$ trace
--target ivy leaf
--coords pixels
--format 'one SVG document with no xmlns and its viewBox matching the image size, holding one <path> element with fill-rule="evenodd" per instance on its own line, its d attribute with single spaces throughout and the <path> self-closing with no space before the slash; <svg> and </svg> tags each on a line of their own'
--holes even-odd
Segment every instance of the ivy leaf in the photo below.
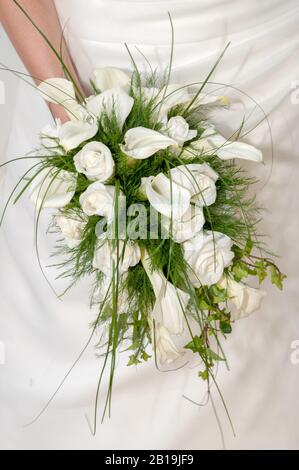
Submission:
<svg viewBox="0 0 299 470">
<path fill-rule="evenodd" d="M 129 361 L 127 365 L 128 366 L 137 365 L 141 363 L 141 362 L 137 357 L 136 355 L 132 355 L 129 357 Z"/>
<path fill-rule="evenodd" d="M 210 287 L 210 291 L 213 297 L 213 302 L 214 304 L 218 304 L 227 300 L 227 293 L 226 289 L 222 289 L 216 285 L 214 285 Z"/>
<path fill-rule="evenodd" d="M 221 357 L 212 350 L 209 348 L 207 348 L 206 351 L 208 357 L 214 361 L 225 361 L 225 359 Z"/>
<path fill-rule="evenodd" d="M 258 278 L 259 279 L 259 283 L 261 284 L 267 276 L 267 271 L 266 266 L 264 260 L 260 260 L 255 263 L 255 265 L 256 269 Z"/>
<path fill-rule="evenodd" d="M 230 334 L 232 332 L 232 328 L 230 323 L 227 321 L 222 321 L 224 320 L 220 321 L 220 330 L 221 330 L 223 334 Z"/>
<path fill-rule="evenodd" d="M 207 369 L 204 371 L 202 371 L 198 372 L 198 376 L 205 381 L 208 380 L 209 376 L 209 373 Z"/>
<path fill-rule="evenodd" d="M 199 309 L 203 310 L 207 310 L 211 309 L 211 307 L 205 300 L 201 299 L 199 302 Z"/>
<path fill-rule="evenodd" d="M 244 250 L 242 250 L 239 246 L 235 245 L 233 245 L 232 250 L 235 254 L 235 259 L 242 259 L 242 258 L 244 254 Z"/>
<path fill-rule="evenodd" d="M 252 240 L 250 239 L 248 239 L 245 246 L 244 251 L 248 256 L 252 251 L 254 244 Z"/>
<path fill-rule="evenodd" d="M 242 262 L 240 262 L 234 265 L 232 270 L 234 274 L 235 280 L 239 282 L 240 281 L 244 278 L 248 277 L 249 273 L 250 275 L 250 270 L 246 264 Z"/>
<path fill-rule="evenodd" d="M 281 291 L 283 288 L 283 282 L 285 278 L 286 280 L 286 275 L 282 274 L 278 269 L 276 266 L 272 265 L 270 266 L 271 280 L 272 284 L 279 288 Z"/>
<path fill-rule="evenodd" d="M 197 353 L 202 353 L 204 346 L 204 344 L 203 339 L 198 336 L 194 336 L 193 340 L 187 344 L 184 348 L 186 349 L 190 349 L 192 352 Z"/>
<path fill-rule="evenodd" d="M 145 352 L 147 351 L 142 351 L 141 356 L 141 358 L 144 359 L 142 360 L 146 362 L 152 357 Z"/>
</svg>

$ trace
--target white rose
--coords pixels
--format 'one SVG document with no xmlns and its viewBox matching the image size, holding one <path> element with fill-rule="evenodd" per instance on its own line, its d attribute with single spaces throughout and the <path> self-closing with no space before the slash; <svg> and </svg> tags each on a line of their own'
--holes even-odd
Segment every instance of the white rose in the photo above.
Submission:
<svg viewBox="0 0 299 470">
<path fill-rule="evenodd" d="M 41 208 L 61 208 L 66 206 L 72 199 L 75 193 L 77 181 L 77 176 L 76 174 L 55 168 L 46 168 L 41 171 L 38 174 L 30 184 L 29 193 L 30 200 L 35 204 L 37 211 Z"/>
<path fill-rule="evenodd" d="M 160 150 L 165 149 L 178 143 L 175 140 L 168 137 L 157 131 L 147 128 L 141 127 L 137 127 L 131 129 L 126 132 L 124 139 L 125 143 L 122 145 L 120 147 L 123 153 L 129 157 L 139 160 L 146 159 L 153 155 Z"/>
<path fill-rule="evenodd" d="M 98 240 L 97 247 L 95 251 L 93 264 L 94 268 L 99 270 L 107 276 L 111 278 L 113 273 L 113 266 L 116 270 L 117 260 L 117 243 L 113 241 L 102 238 Z M 118 267 L 120 275 L 127 272 L 129 268 L 138 264 L 141 258 L 141 253 L 138 245 L 130 240 L 129 241 L 119 240 L 118 245 L 119 262 Z"/>
<path fill-rule="evenodd" d="M 171 178 L 173 182 L 189 191 L 191 195 L 191 202 L 200 206 L 207 206 L 211 205 L 216 201 L 217 193 L 216 186 L 215 184 L 219 176 L 208 164 L 186 164 L 188 165 L 183 165 L 173 168 L 170 172 Z"/>
<path fill-rule="evenodd" d="M 84 220 L 80 217 L 75 215 L 73 216 L 68 216 L 60 214 L 55 217 L 56 224 L 60 229 L 66 241 L 69 248 L 73 248 L 79 245 L 82 240 L 83 233 L 86 226 L 86 220 Z"/>
<path fill-rule="evenodd" d="M 176 116 L 171 118 L 168 122 L 166 127 L 166 131 L 169 137 L 173 139 L 182 147 L 186 141 L 194 139 L 197 135 L 197 130 L 190 130 L 188 122 L 184 118 L 180 116 Z"/>
<path fill-rule="evenodd" d="M 115 186 L 105 185 L 98 181 L 98 182 L 91 184 L 84 193 L 81 194 L 80 199 L 80 203 L 83 211 L 87 216 L 97 215 L 101 216 L 106 217 L 109 223 L 112 222 L 114 214 L 115 198 Z"/>
<path fill-rule="evenodd" d="M 105 182 L 113 175 L 115 166 L 110 149 L 102 143 L 98 142 L 90 142 L 84 146 L 82 150 L 74 157 L 75 166 L 78 172 L 86 175 L 88 179 L 92 181 L 96 181 Z"/>
<path fill-rule="evenodd" d="M 189 208 L 185 214 L 183 215 L 181 219 L 173 219 L 171 228 L 171 218 L 164 216 L 162 218 L 162 222 L 164 229 L 169 233 L 171 229 L 171 236 L 174 241 L 178 243 L 181 243 L 192 238 L 201 231 L 204 225 L 205 221 L 202 207 L 195 205 L 190 204 Z"/>
<path fill-rule="evenodd" d="M 256 289 L 248 286 L 241 282 L 237 282 L 227 277 L 223 277 L 218 284 L 220 288 L 227 290 L 227 294 L 230 300 L 232 301 L 236 308 L 236 310 L 232 312 L 232 320 L 238 320 L 249 315 L 259 309 L 261 305 L 263 299 L 266 295 L 266 292 L 260 289 Z"/>
<path fill-rule="evenodd" d="M 215 284 L 221 279 L 225 267 L 229 267 L 235 254 L 231 251 L 232 241 L 229 237 L 219 232 L 204 231 L 192 239 L 184 243 L 184 256 L 190 268 L 189 271 L 189 278 L 194 287 L 200 287 L 205 285 L 210 286 Z"/>
</svg>

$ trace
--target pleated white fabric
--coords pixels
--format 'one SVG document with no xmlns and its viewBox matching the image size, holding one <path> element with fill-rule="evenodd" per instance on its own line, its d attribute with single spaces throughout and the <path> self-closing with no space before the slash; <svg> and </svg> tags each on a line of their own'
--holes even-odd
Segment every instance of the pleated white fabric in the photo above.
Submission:
<svg viewBox="0 0 299 470">
<path fill-rule="evenodd" d="M 259 199 L 267 208 L 261 230 L 269 234 L 272 249 L 283 257 L 279 263 L 289 277 L 283 295 L 268 285 L 269 294 L 260 312 L 236 324 L 233 333 L 225 345 L 231 371 L 220 368 L 217 378 L 236 430 L 236 437 L 232 436 L 219 396 L 214 391 L 214 399 L 223 427 L 226 447 L 232 449 L 299 448 L 298 407 L 299 366 L 291 362 L 292 342 L 299 339 L 298 254 L 298 137 L 299 102 L 295 87 L 299 77 L 299 0 L 236 1 L 232 0 L 55 0 L 73 59 L 86 88 L 93 69 L 107 65 L 130 69 L 130 60 L 123 43 L 128 44 L 139 67 L 145 69 L 146 63 L 141 51 L 155 68 L 162 70 L 169 61 L 171 33 L 168 12 L 172 15 L 175 32 L 175 53 L 173 67 L 173 81 L 182 83 L 202 81 L 227 43 L 232 42 L 208 89 L 228 94 L 237 102 L 230 111 L 215 117 L 225 132 L 236 131 L 246 109 L 246 140 L 261 147 L 264 152 L 266 165 L 247 165 L 250 172 L 268 181 L 258 187 Z M 180 449 L 222 449 L 221 438 L 211 404 L 202 407 L 191 403 L 184 396 L 201 403 L 205 398 L 205 386 L 197 379 L 195 366 L 173 373 L 160 373 L 150 363 L 135 369 L 125 367 L 125 354 L 119 358 L 113 396 L 112 419 L 99 426 L 97 437 L 91 436 L 86 417 L 92 419 L 92 406 L 101 364 L 90 347 L 46 413 L 32 426 L 23 428 L 41 409 L 82 348 L 89 335 L 89 325 L 96 314 L 88 309 L 88 281 L 82 283 L 59 302 L 51 292 L 37 266 L 33 242 L 33 210 L 26 198 L 10 210 L 0 236 L 0 287 L 1 293 L 0 340 L 6 351 L 6 363 L 0 366 L 0 447 L 10 449 L 133 449 L 137 448 Z M 48 109 L 33 90 L 21 84 L 18 89 L 6 158 L 23 154 L 35 146 L 40 128 L 50 120 Z M 21 160 L 6 172 L 1 192 L 4 196 L 30 164 Z M 53 238 L 45 236 L 47 213 L 41 223 L 40 244 L 43 264 L 48 264 Z M 275 152 L 273 168 L 271 164 L 271 142 L 267 121 L 250 131 L 264 116 L 255 103 L 262 105 L 271 126 Z M 47 268 L 47 276 L 54 280 L 55 271 Z M 60 292 L 62 285 L 57 281 L 55 285 Z"/>
</svg>

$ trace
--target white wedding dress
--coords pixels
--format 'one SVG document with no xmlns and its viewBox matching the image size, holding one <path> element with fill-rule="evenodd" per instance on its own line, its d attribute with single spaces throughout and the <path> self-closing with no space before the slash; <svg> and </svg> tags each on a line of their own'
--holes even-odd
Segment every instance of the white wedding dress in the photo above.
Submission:
<svg viewBox="0 0 299 470">
<path fill-rule="evenodd" d="M 261 230 L 268 233 L 271 248 L 281 255 L 280 266 L 289 276 L 283 294 L 267 284 L 268 295 L 260 312 L 238 323 L 224 345 L 231 370 L 220 368 L 217 378 L 235 427 L 236 438 L 232 434 L 218 394 L 214 391 L 214 401 L 222 424 L 226 447 L 230 449 L 299 448 L 298 408 L 299 366 L 291 355 L 295 340 L 299 340 L 298 253 L 298 221 L 299 175 L 298 168 L 299 110 L 297 86 L 299 78 L 299 1 L 251 0 L 55 0 L 73 59 L 85 86 L 94 68 L 111 65 L 129 70 L 132 65 L 123 43 L 128 44 L 140 68 L 145 68 L 145 60 L 138 49 L 147 57 L 154 67 L 165 67 L 169 60 L 171 32 L 167 11 L 171 13 L 175 31 L 175 47 L 173 81 L 183 83 L 203 80 L 229 40 L 231 45 L 213 77 L 214 82 L 232 85 L 248 94 L 243 96 L 234 87 L 220 90 L 238 102 L 219 119 L 224 131 L 237 128 L 246 105 L 249 114 L 248 129 L 259 122 L 261 114 L 247 95 L 257 101 L 269 116 L 273 136 L 275 156 L 272 172 L 269 131 L 265 121 L 244 139 L 262 148 L 266 165 L 247 164 L 250 173 L 269 181 L 258 195 L 260 200 L 267 208 Z M 0 448 L 9 449 L 222 449 L 222 441 L 211 403 L 206 406 L 197 406 L 185 398 L 204 403 L 205 387 L 197 376 L 197 368 L 189 367 L 174 373 L 158 373 L 152 362 L 136 368 L 126 368 L 126 355 L 119 357 L 113 394 L 112 417 L 99 426 L 96 437 L 92 437 L 87 423 L 92 419 L 96 386 L 102 362 L 96 358 L 91 345 L 49 408 L 35 424 L 24 428 L 42 408 L 83 347 L 90 333 L 89 326 L 96 314 L 88 308 L 88 282 L 83 282 L 66 295 L 62 302 L 56 299 L 39 270 L 34 251 L 33 209 L 25 197 L 9 209 L 0 237 Z M 1 111 L 14 109 L 11 126 L 6 153 L 6 159 L 24 154 L 36 145 L 38 132 L 51 118 L 46 106 L 33 89 L 20 82 L 16 95 L 8 93 L 9 100 Z M 8 196 L 9 190 L 30 164 L 23 159 L 2 173 L 1 201 Z M 40 227 L 40 246 L 43 265 L 48 265 L 53 238 L 44 236 L 46 216 Z M 54 280 L 55 270 L 46 268 L 48 277 Z M 55 286 L 59 292 L 62 286 L 57 280 Z M 210 86 L 209 91 L 222 85 Z"/>
</svg>

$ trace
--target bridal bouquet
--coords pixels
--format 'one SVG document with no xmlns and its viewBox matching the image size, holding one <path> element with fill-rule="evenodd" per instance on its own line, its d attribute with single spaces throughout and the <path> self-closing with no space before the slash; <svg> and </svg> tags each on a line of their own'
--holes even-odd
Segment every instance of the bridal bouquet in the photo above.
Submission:
<svg viewBox="0 0 299 470">
<path fill-rule="evenodd" d="M 58 276 L 70 279 L 70 286 L 85 276 L 89 276 L 91 285 L 91 305 L 98 308 L 92 334 L 101 333 L 100 347 L 104 357 L 103 369 L 110 368 L 109 388 L 105 410 L 110 402 L 117 355 L 121 349 L 129 350 L 128 365 L 135 365 L 151 359 L 160 370 L 175 370 L 188 362 L 193 354 L 199 358 L 199 376 L 209 384 L 215 381 L 215 364 L 226 359 L 220 340 L 232 332 L 233 322 L 258 310 L 266 293 L 259 286 L 268 275 L 280 289 L 284 278 L 256 233 L 259 211 L 254 198 L 248 197 L 248 188 L 256 181 L 235 165 L 235 159 L 244 159 L 259 163 L 264 159 L 260 150 L 238 140 L 243 127 L 227 138 L 220 134 L 211 121 L 211 109 L 229 106 L 227 97 L 203 93 L 206 82 L 192 86 L 171 84 L 170 75 L 164 80 L 153 74 L 144 77 L 135 69 L 131 76 L 118 69 L 108 67 L 94 72 L 91 82 L 94 93 L 85 99 L 70 77 L 49 79 L 39 85 L 39 91 L 46 100 L 64 106 L 71 120 L 63 124 L 59 121 L 42 129 L 39 150 L 34 153 L 35 163 L 20 180 L 9 200 L 15 195 L 17 201 L 27 190 L 36 210 L 36 234 L 42 209 L 50 209 L 51 226 L 58 233 L 56 249 Z M 258 281 L 251 287 L 250 279 Z"/>
</svg>

